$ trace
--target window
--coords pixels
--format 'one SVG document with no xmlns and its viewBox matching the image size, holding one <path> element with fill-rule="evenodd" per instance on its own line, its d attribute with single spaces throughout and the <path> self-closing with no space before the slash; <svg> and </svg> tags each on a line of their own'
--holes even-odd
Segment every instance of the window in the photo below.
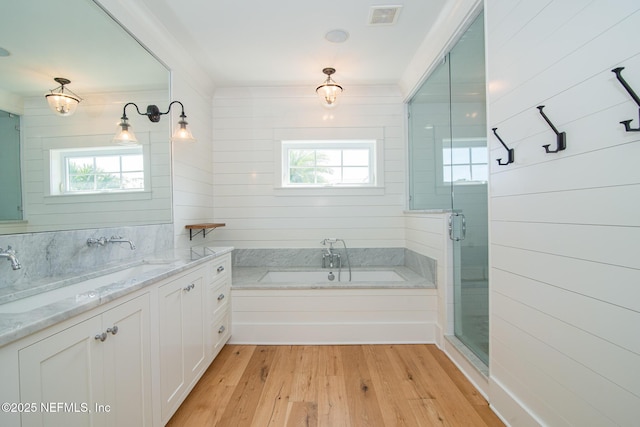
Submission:
<svg viewBox="0 0 640 427">
<path fill-rule="evenodd" d="M 51 150 L 52 194 L 77 194 L 124 191 L 142 191 L 145 187 L 145 181 L 144 160 L 141 146 L 136 147 L 96 147 L 87 149 Z M 54 183 L 58 183 L 58 189 L 54 189 Z"/>
<path fill-rule="evenodd" d="M 375 186 L 376 140 L 322 140 L 320 141 L 282 141 L 282 187 L 315 187 L 338 186 Z"/>
<path fill-rule="evenodd" d="M 453 147 L 449 148 L 442 147 L 443 165 L 443 181 L 446 183 L 453 182 L 457 183 L 466 182 L 473 183 L 482 182 L 486 182 L 488 178 L 488 156 L 487 147 L 475 144 L 471 141 L 454 141 Z"/>
</svg>

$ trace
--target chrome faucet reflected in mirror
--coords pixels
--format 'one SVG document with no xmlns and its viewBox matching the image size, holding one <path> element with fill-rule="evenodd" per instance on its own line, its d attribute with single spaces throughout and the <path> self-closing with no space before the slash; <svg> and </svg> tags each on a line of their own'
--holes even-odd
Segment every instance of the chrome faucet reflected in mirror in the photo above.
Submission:
<svg viewBox="0 0 640 427">
<path fill-rule="evenodd" d="M 109 238 L 104 237 L 96 238 L 87 238 L 87 246 L 103 246 L 108 243 L 129 243 L 131 251 L 136 249 L 135 244 L 131 240 L 123 239 L 122 236 L 115 236 L 115 235 Z"/>
<path fill-rule="evenodd" d="M 13 270 L 17 270 L 21 268 L 21 265 L 19 261 L 16 256 L 16 252 L 13 250 L 11 246 L 7 246 L 7 250 L 2 250 L 4 249 L 0 248 L 0 257 L 2 257 L 7 258 L 10 263 Z"/>
</svg>

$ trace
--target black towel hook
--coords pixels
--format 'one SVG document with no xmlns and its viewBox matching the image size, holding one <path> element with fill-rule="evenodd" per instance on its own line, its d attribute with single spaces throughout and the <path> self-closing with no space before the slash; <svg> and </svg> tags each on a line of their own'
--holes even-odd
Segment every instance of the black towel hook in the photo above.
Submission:
<svg viewBox="0 0 640 427">
<path fill-rule="evenodd" d="M 499 136 L 496 131 L 498 129 L 494 127 L 492 130 L 494 134 L 496 137 L 507 151 L 508 153 L 508 158 L 507 162 L 502 162 L 502 159 L 497 159 L 498 164 L 501 165 L 507 165 L 514 162 L 514 149 L 512 148 L 508 148 L 506 144 L 504 142 Z"/>
<path fill-rule="evenodd" d="M 548 118 L 543 111 L 544 105 L 542 105 L 537 107 L 540 113 L 544 119 L 549 125 L 556 135 L 557 141 L 557 146 L 555 150 L 550 150 L 549 148 L 551 144 L 543 145 L 546 153 L 556 153 L 566 149 L 566 132 L 558 132 L 558 131 Z"/>
<path fill-rule="evenodd" d="M 624 67 L 618 67 L 610 71 L 615 73 L 618 80 L 626 90 L 639 107 L 640 107 L 640 99 L 629 85 L 622 76 L 621 73 Z M 636 131 L 640 131 L 640 126 L 637 128 L 631 128 L 630 124 L 632 119 L 619 122 L 624 125 L 627 132 Z M 639 117 L 640 115 L 640 109 L 639 110 Z"/>
</svg>

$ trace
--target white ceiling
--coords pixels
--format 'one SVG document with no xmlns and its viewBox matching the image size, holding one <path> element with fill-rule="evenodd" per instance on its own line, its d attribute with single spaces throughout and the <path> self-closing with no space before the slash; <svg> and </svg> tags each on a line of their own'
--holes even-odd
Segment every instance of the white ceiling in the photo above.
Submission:
<svg viewBox="0 0 640 427">
<path fill-rule="evenodd" d="M 216 87 L 245 86 L 316 85 L 324 81 L 323 68 L 332 66 L 337 70 L 333 78 L 342 86 L 398 84 L 405 70 L 448 0 L 402 0 L 387 2 L 371 0 L 244 0 L 138 0 L 148 8 L 186 51 L 193 56 L 211 78 Z M 36 96 L 56 87 L 53 77 L 65 77 L 72 81 L 68 88 L 80 95 L 87 92 L 154 89 L 168 85 L 168 75 L 165 69 L 112 20 L 92 0 L 0 0 L 2 14 L 8 17 L 0 28 L 0 46 L 12 54 L 7 57 L 0 57 L 0 96 L 3 91 L 22 96 Z M 390 6 L 402 6 L 395 25 L 372 25 L 368 23 L 371 6 Z M 337 29 L 347 31 L 350 36 L 345 43 L 331 43 L 325 39 L 325 33 Z"/>
<path fill-rule="evenodd" d="M 334 77 L 337 82 L 344 85 L 397 84 L 418 48 L 443 9 L 446 0 L 402 0 L 387 2 L 372 0 L 325 0 L 321 1 L 301 0 L 142 0 L 186 50 L 191 53 L 210 76 L 217 87 L 238 86 L 311 85 L 321 83 L 324 78 L 322 68 L 332 67 L 337 70 Z M 368 23 L 371 6 L 397 5 L 402 6 L 396 25 L 372 25 Z M 339 44 L 327 41 L 324 34 L 335 29 L 346 30 L 350 36 L 346 42 Z"/>
</svg>

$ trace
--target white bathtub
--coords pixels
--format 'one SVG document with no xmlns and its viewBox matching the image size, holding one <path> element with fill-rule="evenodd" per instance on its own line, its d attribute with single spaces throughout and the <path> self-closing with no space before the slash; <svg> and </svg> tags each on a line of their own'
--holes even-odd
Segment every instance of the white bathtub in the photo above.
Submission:
<svg viewBox="0 0 640 427">
<path fill-rule="evenodd" d="M 322 283 L 349 282 L 349 273 L 348 269 L 343 269 L 339 275 L 338 270 L 333 270 L 334 280 L 329 279 L 330 270 L 314 271 L 269 271 L 258 281 L 264 283 Z M 351 283 L 358 283 L 403 282 L 406 280 L 394 270 L 355 270 L 352 272 Z"/>
</svg>

